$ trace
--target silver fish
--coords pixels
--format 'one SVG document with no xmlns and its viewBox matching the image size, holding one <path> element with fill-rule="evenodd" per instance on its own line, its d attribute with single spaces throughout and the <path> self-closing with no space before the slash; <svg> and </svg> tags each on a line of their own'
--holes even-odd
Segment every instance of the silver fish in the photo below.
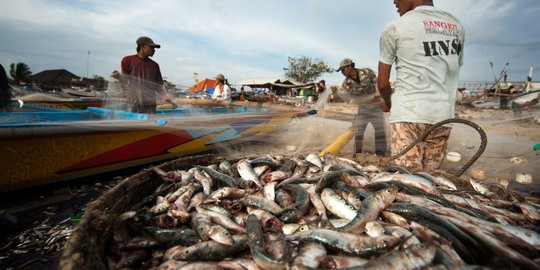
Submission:
<svg viewBox="0 0 540 270">
<path fill-rule="evenodd" d="M 349 232 L 360 233 L 365 230 L 365 226 L 368 222 L 373 221 L 378 218 L 381 212 L 390 204 L 394 201 L 397 195 L 398 191 L 397 187 L 393 186 L 388 188 L 382 189 L 371 195 L 366 198 L 363 202 L 363 212 L 357 211 L 357 214 L 351 222 L 347 225 L 343 227 L 337 228 L 337 230 Z"/>
<path fill-rule="evenodd" d="M 338 194 L 334 190 L 329 188 L 325 188 L 321 193 L 321 199 L 327 210 L 339 217 L 344 218 L 352 221 L 357 214 L 357 210 L 350 205 Z"/>
<path fill-rule="evenodd" d="M 251 166 L 251 165 L 248 160 L 243 159 L 243 160 L 238 161 L 235 165 L 241 178 L 240 182 L 239 180 L 239 185 L 244 188 L 258 190 L 262 188 L 263 186 L 258 177 Z"/>
<path fill-rule="evenodd" d="M 301 269 L 305 267 L 313 269 L 319 267 L 319 262 L 325 257 L 327 253 L 325 247 L 320 244 L 311 242 L 307 242 L 302 246 L 299 254 L 294 260 L 293 264 L 292 269 Z"/>
<path fill-rule="evenodd" d="M 208 234 L 211 239 L 219 243 L 230 246 L 234 244 L 234 240 L 232 236 L 229 231 L 220 225 L 216 224 L 212 224 Z"/>
<path fill-rule="evenodd" d="M 323 166 L 322 161 L 318 154 L 312 153 L 311 153 L 306 156 L 305 160 L 314 165 L 318 167 L 318 168 L 322 168 Z"/>
<path fill-rule="evenodd" d="M 207 241 L 196 244 L 176 250 L 166 251 L 172 259 L 179 260 L 195 261 L 198 260 L 204 261 L 208 260 L 217 261 L 222 260 L 226 258 L 233 257 L 241 253 L 248 248 L 247 244 L 248 240 L 246 235 L 233 235 L 233 239 L 234 241 L 233 245 L 225 245 L 212 240 Z M 174 247 L 170 249 L 174 249 Z"/>
<path fill-rule="evenodd" d="M 232 270 L 264 270 L 258 266 L 255 262 L 254 260 L 245 258 L 232 258 L 234 259 L 220 261 L 217 265 L 221 268 L 219 269 Z"/>
<path fill-rule="evenodd" d="M 436 249 L 435 245 L 418 244 L 409 248 L 392 252 L 371 260 L 367 264 L 363 265 L 361 269 L 367 269 L 372 270 L 379 269 L 383 270 L 390 269 L 421 269 L 425 266 L 429 265 L 435 257 Z"/>
<path fill-rule="evenodd" d="M 371 256 L 384 253 L 400 243 L 401 239 L 397 237 L 386 235 L 378 237 L 369 237 L 364 235 L 360 235 L 342 232 L 337 232 L 333 230 L 325 229 L 315 229 L 297 233 L 288 236 L 286 237 L 291 240 L 310 241 L 315 241 L 333 249 L 344 253 L 350 255 L 370 257 Z"/>
</svg>

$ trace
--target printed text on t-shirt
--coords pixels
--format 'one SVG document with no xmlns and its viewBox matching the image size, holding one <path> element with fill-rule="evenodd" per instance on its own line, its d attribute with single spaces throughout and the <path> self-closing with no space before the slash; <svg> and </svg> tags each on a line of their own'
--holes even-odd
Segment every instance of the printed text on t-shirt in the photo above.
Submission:
<svg viewBox="0 0 540 270">
<path fill-rule="evenodd" d="M 452 55 L 460 55 L 462 48 L 462 44 L 459 39 L 455 39 L 451 40 L 445 40 L 433 41 L 423 42 L 424 52 L 425 50 L 425 56 Z"/>
<path fill-rule="evenodd" d="M 438 34 L 450 36 L 454 36 L 458 34 L 458 25 L 450 23 L 443 22 L 437 21 L 425 21 L 423 22 L 426 33 L 427 34 Z"/>
</svg>

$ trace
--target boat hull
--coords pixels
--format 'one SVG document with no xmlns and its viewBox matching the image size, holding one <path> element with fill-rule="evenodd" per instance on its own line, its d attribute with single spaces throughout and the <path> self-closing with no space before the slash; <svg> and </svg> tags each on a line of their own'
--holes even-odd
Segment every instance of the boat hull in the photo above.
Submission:
<svg viewBox="0 0 540 270">
<path fill-rule="evenodd" d="M 3 126 L 0 130 L 0 150 L 6 158 L 0 164 L 3 179 L 0 183 L 0 191 L 7 191 L 77 178 L 157 162 L 195 153 L 199 153 L 234 144 L 260 139 L 279 129 L 298 113 L 291 112 L 267 112 L 265 113 L 246 113 L 211 115 L 177 118 L 160 118 L 154 117 L 144 120 L 80 121 L 42 124 Z"/>
</svg>

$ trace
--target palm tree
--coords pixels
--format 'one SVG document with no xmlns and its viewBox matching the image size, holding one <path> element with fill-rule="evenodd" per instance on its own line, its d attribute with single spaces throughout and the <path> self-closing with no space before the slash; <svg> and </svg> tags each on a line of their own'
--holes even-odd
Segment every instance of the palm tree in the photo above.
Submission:
<svg viewBox="0 0 540 270">
<path fill-rule="evenodd" d="M 11 63 L 10 68 L 10 75 L 14 82 L 18 85 L 22 82 L 30 82 L 32 73 L 30 70 L 30 68 L 27 64 L 23 63 L 19 63 L 15 64 L 16 63 Z"/>
</svg>

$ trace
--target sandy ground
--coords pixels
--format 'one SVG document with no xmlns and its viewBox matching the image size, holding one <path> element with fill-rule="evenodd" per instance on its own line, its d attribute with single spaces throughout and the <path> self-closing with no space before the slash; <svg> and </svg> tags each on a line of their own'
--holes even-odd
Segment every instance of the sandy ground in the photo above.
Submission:
<svg viewBox="0 0 540 270">
<path fill-rule="evenodd" d="M 473 176 L 485 181 L 506 184 L 511 188 L 526 192 L 540 193 L 540 151 L 534 152 L 533 145 L 540 142 L 540 112 L 524 112 L 520 119 L 514 118 L 511 110 L 479 109 L 457 106 L 456 111 L 457 117 L 469 120 L 479 125 L 486 133 L 488 139 L 485 151 L 475 163 L 464 173 L 463 177 Z M 276 133 L 264 141 L 254 144 L 233 149 L 226 149 L 220 154 L 237 157 L 254 156 L 268 154 L 295 155 L 319 152 L 324 149 L 330 144 L 341 134 L 350 127 L 350 122 L 318 116 L 312 116 L 291 121 L 285 130 Z M 454 124 L 449 144 L 449 151 L 454 151 L 462 154 L 462 160 L 456 163 L 445 160 L 441 169 L 450 172 L 458 172 L 479 148 L 481 143 L 479 133 L 474 129 L 464 124 Z M 374 134 L 373 129 L 370 124 L 365 132 L 364 151 L 370 153 L 374 153 Z M 514 181 L 518 173 L 531 174 L 534 183 L 524 185 Z M 352 140 L 341 150 L 340 155 L 352 158 Z M 332 104 L 333 108 L 325 107 L 334 111 L 350 112 L 351 108 L 346 105 Z M 517 157 L 520 164 L 510 160 Z M 389 142 L 390 134 L 387 125 L 387 136 Z"/>
</svg>

